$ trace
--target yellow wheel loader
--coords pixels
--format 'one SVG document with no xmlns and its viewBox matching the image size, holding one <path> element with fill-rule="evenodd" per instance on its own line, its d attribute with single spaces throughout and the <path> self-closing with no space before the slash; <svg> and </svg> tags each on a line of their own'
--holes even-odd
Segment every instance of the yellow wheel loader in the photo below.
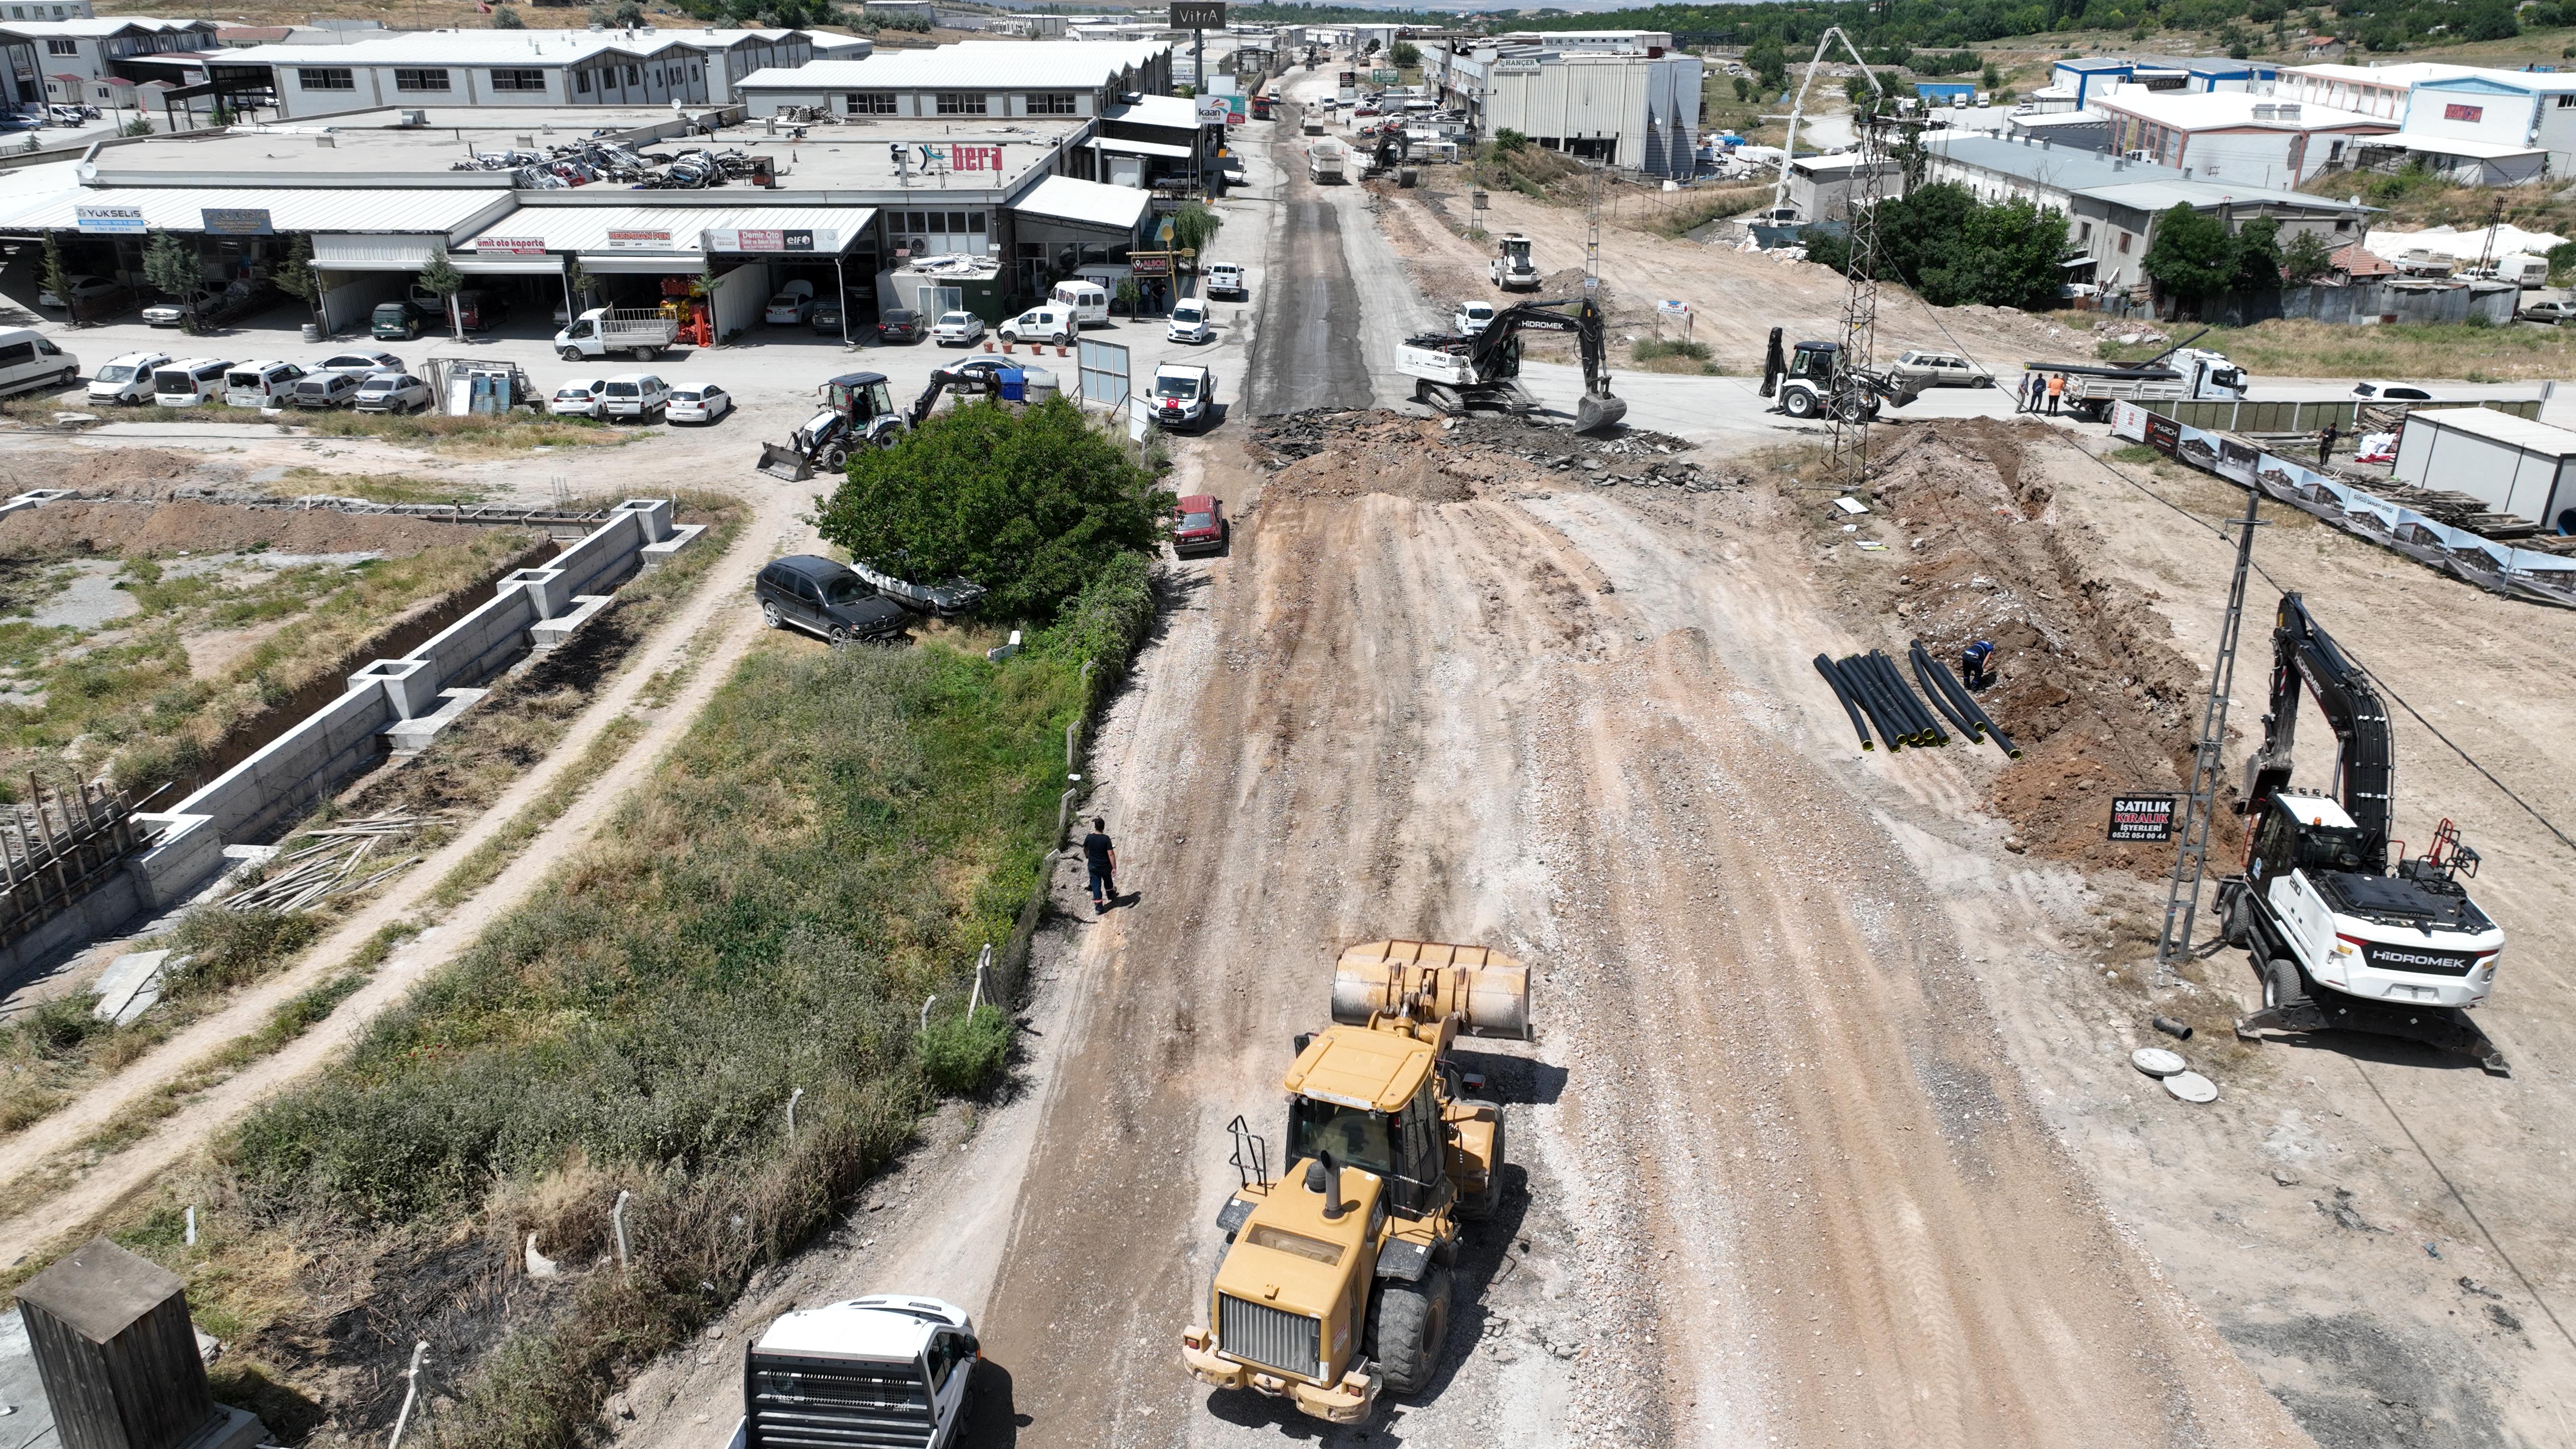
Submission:
<svg viewBox="0 0 2576 1449">
<path fill-rule="evenodd" d="M 1332 1028 L 1300 1036 L 1288 1075 L 1287 1173 L 1275 1182 L 1269 1175 L 1266 1144 L 1237 1117 L 1231 1125 L 1240 1185 L 1217 1218 L 1228 1246 L 1210 1287 L 1206 1321 L 1184 1330 L 1182 1353 L 1189 1372 L 1210 1385 L 1290 1399 L 1302 1412 L 1342 1424 L 1366 1420 L 1381 1392 L 1409 1394 L 1428 1384 L 1446 1335 L 1460 1222 L 1490 1216 L 1499 1205 L 1506 1132 L 1501 1104 L 1466 1095 L 1479 1086 L 1448 1059 L 1459 1035 L 1529 1040 L 1532 1032 L 1527 967 L 1481 947 L 1391 940 L 1354 945 L 1338 959 L 1332 999 Z"/>
</svg>

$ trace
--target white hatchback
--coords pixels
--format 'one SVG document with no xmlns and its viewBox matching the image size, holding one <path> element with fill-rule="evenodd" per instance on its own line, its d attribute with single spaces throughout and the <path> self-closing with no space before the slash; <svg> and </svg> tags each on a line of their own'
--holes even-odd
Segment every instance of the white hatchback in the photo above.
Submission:
<svg viewBox="0 0 2576 1449">
<path fill-rule="evenodd" d="M 964 311 L 949 311 L 941 314 L 931 329 L 932 340 L 938 345 L 970 346 L 982 340 L 986 331 L 984 320 L 972 313 Z"/>
<path fill-rule="evenodd" d="M 141 352 L 118 356 L 99 369 L 87 386 L 87 400 L 94 404 L 139 404 L 151 402 L 154 394 L 153 371 L 174 361 L 169 353 Z"/>
<path fill-rule="evenodd" d="M 733 399 L 725 390 L 715 384 L 678 386 L 669 391 L 664 414 L 666 421 L 673 424 L 687 423 L 710 424 L 729 413 L 733 406 Z"/>
<path fill-rule="evenodd" d="M 559 386 L 549 400 L 548 413 L 557 416 L 599 417 L 600 393 L 607 382 L 603 377 L 571 381 Z"/>
</svg>

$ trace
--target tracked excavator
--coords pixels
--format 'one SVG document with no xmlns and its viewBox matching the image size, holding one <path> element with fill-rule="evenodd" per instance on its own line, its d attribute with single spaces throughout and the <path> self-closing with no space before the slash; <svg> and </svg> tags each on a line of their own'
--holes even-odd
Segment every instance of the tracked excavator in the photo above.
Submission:
<svg viewBox="0 0 2576 1449">
<path fill-rule="evenodd" d="M 820 471 L 840 471 L 853 449 L 869 446 L 889 446 L 928 417 L 943 393 L 953 390 L 963 395 L 996 392 L 999 382 L 990 370 L 960 366 L 934 370 L 925 390 L 908 409 L 898 409 L 892 400 L 889 381 L 882 373 L 862 372 L 834 377 L 817 390 L 825 400 L 815 415 L 792 432 L 786 444 L 766 444 L 757 471 L 791 482 L 807 481 Z"/>
<path fill-rule="evenodd" d="M 2264 1031 L 2355 1030 L 2415 1040 L 2474 1058 L 2491 1074 L 2510 1075 L 2504 1057 L 2467 1015 L 2491 990 L 2505 934 L 2472 900 L 2462 880 L 2475 877 L 2481 859 L 2445 818 L 2424 855 L 2412 858 L 2389 836 L 2394 763 L 2387 711 L 2367 675 L 2338 648 L 2295 591 L 2279 601 L 2263 745 L 2249 760 L 2240 810 L 2250 822 L 2243 872 L 2220 882 L 2218 898 L 2224 942 L 2247 950 L 2263 987 L 2264 1009 L 2237 1022 L 2238 1036 L 2258 1040 Z M 2331 793 L 2298 790 L 2290 783 L 2297 714 L 2303 693 L 2315 699 L 2337 740 Z"/>
<path fill-rule="evenodd" d="M 1521 360 L 1520 335 L 1524 330 L 1574 334 L 1584 376 L 1584 390 L 1577 403 L 1576 432 L 1602 432 L 1624 419 L 1628 404 L 1610 393 L 1603 319 L 1599 306 L 1587 297 L 1524 302 L 1500 311 L 1479 331 L 1471 333 L 1430 333 L 1406 339 L 1399 351 L 1399 369 L 1416 378 L 1415 400 L 1453 416 L 1481 406 L 1526 416 L 1542 405 L 1518 380 Z"/>
<path fill-rule="evenodd" d="M 1382 1394 L 1412 1394 L 1429 1383 L 1449 1325 L 1451 1275 L 1464 1221 L 1490 1217 L 1501 1203 L 1505 1140 L 1503 1109 L 1450 1059 L 1458 1037 L 1531 1038 L 1528 968 L 1483 947 L 1385 939 L 1350 947 L 1336 964 L 1329 1029 L 1300 1035 L 1287 1076 L 1286 1175 L 1272 1180 L 1265 1142 L 1238 1117 L 1230 1124 L 1240 1184 L 1216 1219 L 1227 1245 L 1206 1298 L 1207 1318 L 1181 1336 L 1184 1365 L 1202 1383 L 1289 1400 L 1304 1413 L 1342 1424 L 1367 1420 Z"/>
</svg>

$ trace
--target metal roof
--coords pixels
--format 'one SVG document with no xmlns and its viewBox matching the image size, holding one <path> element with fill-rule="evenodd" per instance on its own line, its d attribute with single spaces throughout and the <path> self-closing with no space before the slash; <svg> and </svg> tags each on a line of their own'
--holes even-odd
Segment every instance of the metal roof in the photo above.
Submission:
<svg viewBox="0 0 2576 1449">
<path fill-rule="evenodd" d="M 2368 213 L 2371 208 L 2323 196 L 2187 178 L 2181 170 L 2142 162 L 2124 162 L 2071 145 L 2058 146 L 1982 135 L 1947 133 L 1926 137 L 1923 149 L 1936 156 L 2026 181 L 2038 186 L 2157 210 L 2181 202 L 2202 208 L 2231 202 L 2294 205 L 2327 212 Z M 2163 200 L 2141 199 L 2149 194 L 2139 188 L 2148 188 Z"/>
<path fill-rule="evenodd" d="M 1062 176 L 1050 176 L 1012 205 L 1012 210 L 1029 215 L 1131 232 L 1150 205 L 1151 196 L 1141 189 L 1109 185 Z"/>
<path fill-rule="evenodd" d="M 284 42 L 230 50 L 220 57 L 226 63 L 272 65 L 431 65 L 557 67 L 576 64 L 607 53 L 645 59 L 671 50 L 722 51 L 747 43 L 778 43 L 801 31 L 654 29 L 650 30 L 450 30 L 394 33 L 344 44 Z"/>
<path fill-rule="evenodd" d="M 29 38 L 104 38 L 135 31 L 147 33 L 167 33 L 201 28 L 211 35 L 218 29 L 216 22 L 202 19 L 162 19 L 138 16 L 110 16 L 55 20 L 32 20 L 0 22 L 0 30 Z"/>
<path fill-rule="evenodd" d="M 2498 159 L 2542 154 L 2543 148 L 2472 139 L 2398 133 L 2368 139 L 2367 144 L 2374 146 L 2393 146 L 2412 151 L 2440 155 L 2484 159 Z"/>
<path fill-rule="evenodd" d="M 1101 120 L 1171 129 L 1193 131 L 1199 127 L 1195 102 L 1187 98 L 1159 95 L 1145 95 L 1134 102 L 1110 106 L 1104 109 Z"/>
<path fill-rule="evenodd" d="M 256 209 L 269 211 L 275 231 L 452 233 L 513 202 L 511 195 L 487 190 L 198 188 L 90 187 L 57 192 L 15 205 L 0 202 L 0 229 L 76 230 L 75 206 L 128 206 L 141 208 L 147 227 L 178 232 L 202 232 L 204 209 Z"/>
<path fill-rule="evenodd" d="M 861 89 L 904 90 L 945 87 L 971 90 L 1076 89 L 1100 86 L 1172 49 L 1168 42 L 1012 41 L 968 41 L 925 50 L 881 51 L 860 61 L 819 60 L 799 68 L 769 68 L 754 72 L 737 83 L 740 88 L 806 91 Z"/>
<path fill-rule="evenodd" d="M 524 205 L 482 228 L 479 234 L 542 238 L 549 253 L 658 254 L 696 259 L 702 251 L 702 233 L 709 230 L 807 230 L 832 232 L 838 244 L 829 251 L 844 249 L 873 223 L 875 207 L 799 205 L 656 206 Z M 652 246 L 647 238 L 627 237 L 628 246 L 612 246 L 611 232 L 647 233 L 669 231 L 669 247 Z M 470 250 L 471 238 L 458 244 Z"/>
<path fill-rule="evenodd" d="M 2303 132 L 2365 128 L 2383 132 L 2396 130 L 2394 121 L 2310 103 L 2284 102 L 2249 92 L 2162 92 L 2126 85 L 2093 94 L 2089 106 L 2120 111 L 2178 131 L 2255 129 Z M 2285 104 L 2297 113 L 2280 114 Z"/>
<path fill-rule="evenodd" d="M 2576 431 L 2522 418 L 2487 407 L 2445 407 L 2431 410 L 2420 406 L 2408 413 L 2407 421 L 2410 425 L 2416 422 L 2477 436 L 2555 458 L 2576 457 Z"/>
</svg>

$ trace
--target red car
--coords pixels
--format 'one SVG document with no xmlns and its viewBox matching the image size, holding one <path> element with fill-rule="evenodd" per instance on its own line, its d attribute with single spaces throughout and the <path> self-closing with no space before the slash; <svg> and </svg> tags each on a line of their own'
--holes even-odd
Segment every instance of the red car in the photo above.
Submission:
<svg viewBox="0 0 2576 1449">
<path fill-rule="evenodd" d="M 1229 527 L 1222 514 L 1222 505 L 1214 495 L 1198 494 L 1178 499 L 1173 540 L 1175 554 L 1184 556 L 1194 553 L 1216 554 L 1225 551 L 1229 538 Z"/>
</svg>

